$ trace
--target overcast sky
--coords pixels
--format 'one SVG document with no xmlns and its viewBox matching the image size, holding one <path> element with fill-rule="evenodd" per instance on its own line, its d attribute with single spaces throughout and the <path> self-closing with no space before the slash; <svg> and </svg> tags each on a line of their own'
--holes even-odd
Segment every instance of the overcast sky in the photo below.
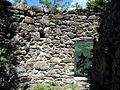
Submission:
<svg viewBox="0 0 120 90">
<path fill-rule="evenodd" d="M 73 4 L 77 2 L 80 3 L 81 7 L 84 8 L 86 7 L 86 4 L 88 0 L 63 0 L 63 2 L 71 2 L 71 4 Z M 39 5 L 39 0 L 27 0 L 30 5 Z M 8 0 L 12 2 L 15 0 Z M 49 0 L 47 1 L 51 1 L 53 0 Z"/>
</svg>

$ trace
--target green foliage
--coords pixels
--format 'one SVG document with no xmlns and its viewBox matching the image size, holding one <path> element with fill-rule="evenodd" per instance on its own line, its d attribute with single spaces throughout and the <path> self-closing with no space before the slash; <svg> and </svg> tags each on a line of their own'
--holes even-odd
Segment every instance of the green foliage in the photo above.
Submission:
<svg viewBox="0 0 120 90">
<path fill-rule="evenodd" d="M 93 42 L 89 40 L 90 41 L 79 41 L 75 43 L 75 75 L 78 76 L 83 76 L 85 73 L 85 76 L 87 76 L 89 72 L 88 72 L 87 68 L 88 70 L 91 65 L 90 57 L 91 59 L 92 57 L 91 52 L 90 52 L 93 48 Z M 81 53 L 83 53 L 83 56 L 81 56 Z"/>
<path fill-rule="evenodd" d="M 12 50 L 10 49 L 4 48 L 0 48 L 0 64 L 7 64 L 11 63 L 11 61 L 13 57 Z"/>
<path fill-rule="evenodd" d="M 13 52 L 12 48 L 7 47 L 7 44 L 6 47 L 2 47 L 1 45 L 0 50 L 0 65 L 7 64 L 9 64 L 11 61 L 13 57 Z M 8 21 L 0 20 L 0 31 L 3 31 L 1 32 L 6 33 L 7 30 L 5 29 L 9 27 L 9 22 Z M 11 36 L 10 35 L 10 33 L 6 34 L 7 37 Z M 3 36 L 2 38 L 4 38 Z"/>
<path fill-rule="evenodd" d="M 4 26 L 5 28 L 5 25 L 3 21 L 1 19 L 0 21 L 0 28 L 1 30 Z"/>
<path fill-rule="evenodd" d="M 54 0 L 50 2 L 51 1 L 45 0 L 39 0 L 40 3 L 45 7 L 46 7 L 51 10 L 52 13 L 56 13 L 60 11 L 58 9 L 59 7 L 63 9 L 64 7 L 64 10 L 68 9 L 68 8 L 70 4 L 70 2 L 66 2 L 62 4 L 60 3 L 64 0 Z"/>
<path fill-rule="evenodd" d="M 24 86 L 23 85 L 19 85 L 16 89 L 17 90 L 24 90 Z"/>
<path fill-rule="evenodd" d="M 92 48 L 93 50 L 93 42 L 91 41 L 79 41 L 75 43 L 75 52 L 76 56 L 79 56 L 81 52 L 84 52 L 85 56 L 90 57 L 90 52 L 89 52 Z"/>
<path fill-rule="evenodd" d="M 102 0 L 88 0 L 87 4 L 87 8 L 90 9 L 99 10 L 103 10 L 105 8 L 106 4 L 107 3 Z"/>
<path fill-rule="evenodd" d="M 8 28 L 9 23 L 10 22 L 6 21 L 0 19 L 0 31 L 2 31 L 6 29 L 7 26 Z"/>
<path fill-rule="evenodd" d="M 50 8 L 52 4 L 52 3 L 47 0 L 39 0 L 40 3 L 44 5 L 48 8 Z"/>
<path fill-rule="evenodd" d="M 68 90 L 66 89 L 74 90 L 78 90 L 79 88 L 76 84 L 72 84 L 66 85 L 61 86 L 57 84 L 56 83 L 57 82 L 53 82 L 52 80 L 52 82 L 53 84 L 49 83 L 50 84 L 36 84 L 31 86 L 30 89 L 31 90 L 31 89 L 34 90 Z M 55 86 L 54 84 L 56 84 Z M 21 88 L 21 90 L 22 90 L 22 89 Z"/>
<path fill-rule="evenodd" d="M 74 90 L 78 90 L 78 86 L 75 84 L 71 84 L 71 89 Z"/>
<path fill-rule="evenodd" d="M 72 7 L 73 7 L 77 10 L 82 8 L 81 7 L 79 3 L 77 2 L 73 4 Z"/>
<path fill-rule="evenodd" d="M 35 90 L 46 90 L 46 86 L 41 84 L 40 85 L 36 85 Z"/>
</svg>

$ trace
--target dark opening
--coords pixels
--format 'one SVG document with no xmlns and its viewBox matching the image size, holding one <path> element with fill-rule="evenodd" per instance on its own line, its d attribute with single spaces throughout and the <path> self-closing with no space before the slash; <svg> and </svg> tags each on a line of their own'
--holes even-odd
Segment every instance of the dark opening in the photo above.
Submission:
<svg viewBox="0 0 120 90">
<path fill-rule="evenodd" d="M 45 38 L 45 34 L 43 30 L 41 30 L 40 33 L 40 38 Z"/>
</svg>

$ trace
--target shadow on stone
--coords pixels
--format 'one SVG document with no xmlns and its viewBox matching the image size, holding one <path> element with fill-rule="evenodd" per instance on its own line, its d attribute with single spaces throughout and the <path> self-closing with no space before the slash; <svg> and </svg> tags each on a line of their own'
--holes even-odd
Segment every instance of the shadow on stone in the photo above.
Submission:
<svg viewBox="0 0 120 90">
<path fill-rule="evenodd" d="M 11 15 L 13 14 L 9 11 L 8 7 L 12 5 L 11 3 L 5 0 L 0 0 L 0 90 L 16 90 L 16 88 L 18 85 L 18 78 L 16 70 L 13 64 L 13 52 L 15 49 L 15 44 L 10 41 L 11 39 L 12 38 L 13 38 L 16 32 L 15 33 L 16 29 L 15 27 L 14 30 L 10 21 L 9 22 L 9 17 L 13 16 Z"/>
<path fill-rule="evenodd" d="M 119 18 L 120 16 L 120 10 L 119 12 L 120 6 L 120 1 L 118 0 L 108 0 L 108 5 L 105 9 L 105 10 L 102 14 L 101 23 L 99 28 L 98 29 L 99 37 L 98 42 L 96 39 L 94 42 L 94 48 L 93 61 L 93 65 L 91 81 L 91 86 L 90 90 L 120 90 L 120 32 L 119 34 L 120 26 L 119 28 L 120 22 Z"/>
</svg>

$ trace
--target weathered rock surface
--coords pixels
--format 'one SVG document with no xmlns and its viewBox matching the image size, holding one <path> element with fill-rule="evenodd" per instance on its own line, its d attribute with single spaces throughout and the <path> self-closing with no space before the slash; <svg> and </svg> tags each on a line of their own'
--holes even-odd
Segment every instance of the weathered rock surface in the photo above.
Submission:
<svg viewBox="0 0 120 90">
<path fill-rule="evenodd" d="M 33 24 L 34 22 L 34 20 L 30 17 L 26 16 L 24 20 L 26 22 L 24 23 Z"/>
<path fill-rule="evenodd" d="M 39 61 L 35 63 L 33 67 L 38 70 L 44 70 L 48 69 L 48 66 L 46 62 L 44 61 Z"/>
</svg>

